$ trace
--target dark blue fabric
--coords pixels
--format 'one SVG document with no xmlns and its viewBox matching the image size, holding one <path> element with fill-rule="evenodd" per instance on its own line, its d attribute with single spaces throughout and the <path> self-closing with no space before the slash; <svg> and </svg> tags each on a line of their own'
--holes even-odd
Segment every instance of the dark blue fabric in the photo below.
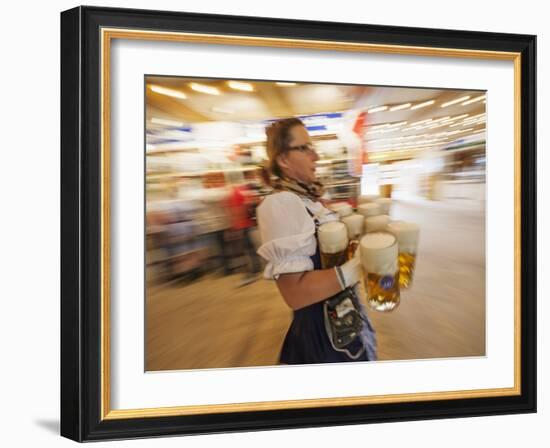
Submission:
<svg viewBox="0 0 550 448">
<path fill-rule="evenodd" d="M 366 351 L 357 359 L 350 358 L 346 353 L 335 350 L 331 344 L 325 328 L 323 309 L 323 300 L 293 312 L 293 320 L 287 333 L 281 350 L 279 362 L 286 364 L 308 364 L 359 361 L 368 361 Z M 310 257 L 313 262 L 314 270 L 322 269 L 317 232 L 318 222 L 315 218 L 316 228 L 315 235 L 317 241 L 315 254 Z M 357 353 L 362 345 L 361 338 L 356 338 L 347 348 L 352 353 Z M 311 216 L 310 211 L 306 209 Z"/>
</svg>

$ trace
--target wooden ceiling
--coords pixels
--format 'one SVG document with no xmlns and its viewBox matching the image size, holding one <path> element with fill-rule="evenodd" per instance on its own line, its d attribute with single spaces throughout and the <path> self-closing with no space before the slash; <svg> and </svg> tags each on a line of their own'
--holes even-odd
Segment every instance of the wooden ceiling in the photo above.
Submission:
<svg viewBox="0 0 550 448">
<path fill-rule="evenodd" d="M 394 124 L 405 121 L 410 123 L 428 119 L 436 120 L 448 116 L 452 117 L 466 114 L 470 116 L 484 114 L 486 106 L 483 100 L 466 105 L 459 103 L 443 108 L 440 104 L 466 96 L 474 98 L 484 95 L 483 91 L 354 85 L 309 83 L 300 83 L 284 86 L 271 81 L 242 81 L 252 85 L 253 92 L 232 89 L 225 79 L 209 79 L 148 76 L 146 80 L 146 118 L 149 126 L 153 117 L 191 125 L 198 122 L 221 121 L 246 122 L 293 116 L 345 111 L 352 109 L 366 110 L 385 105 L 390 107 L 406 103 L 418 104 L 434 99 L 434 104 L 415 110 L 407 109 L 395 111 L 384 111 L 367 114 L 367 125 Z M 152 91 L 151 86 L 158 86 L 174 90 L 185 95 L 185 100 Z M 192 82 L 217 88 L 220 94 L 214 95 L 195 91 L 190 87 Z M 413 134 L 414 130 L 407 134 L 400 128 L 384 132 L 384 139 Z M 476 133 L 485 128 L 484 119 L 475 124 L 471 133 Z M 431 130 L 421 131 L 434 134 L 451 129 L 444 126 Z M 380 140 L 380 135 L 366 138 Z"/>
</svg>

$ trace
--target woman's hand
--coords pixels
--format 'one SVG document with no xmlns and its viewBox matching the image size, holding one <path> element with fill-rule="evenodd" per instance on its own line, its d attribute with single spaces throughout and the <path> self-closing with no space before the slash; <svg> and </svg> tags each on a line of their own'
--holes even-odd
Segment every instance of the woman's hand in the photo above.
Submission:
<svg viewBox="0 0 550 448">
<path fill-rule="evenodd" d="M 358 248 L 355 252 L 353 257 L 345 263 L 339 268 L 343 278 L 342 279 L 344 284 L 343 286 L 344 288 L 352 286 L 359 282 L 361 278 L 362 272 L 362 267 Z"/>
</svg>

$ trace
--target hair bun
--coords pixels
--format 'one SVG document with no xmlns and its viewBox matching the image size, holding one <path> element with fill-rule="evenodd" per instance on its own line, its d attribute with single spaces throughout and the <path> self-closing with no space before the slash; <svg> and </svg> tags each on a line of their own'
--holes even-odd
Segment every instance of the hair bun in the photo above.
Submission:
<svg viewBox="0 0 550 448">
<path fill-rule="evenodd" d="M 266 126 L 266 134 L 269 135 L 273 135 L 273 134 L 278 126 L 279 126 L 279 122 L 275 121 Z"/>
</svg>

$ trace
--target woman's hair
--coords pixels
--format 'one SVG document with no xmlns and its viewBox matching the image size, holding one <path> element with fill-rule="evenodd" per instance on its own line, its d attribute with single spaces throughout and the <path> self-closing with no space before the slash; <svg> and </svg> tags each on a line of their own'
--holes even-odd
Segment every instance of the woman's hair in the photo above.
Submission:
<svg viewBox="0 0 550 448">
<path fill-rule="evenodd" d="M 300 118 L 292 117 L 275 121 L 266 127 L 266 137 L 267 135 L 266 149 L 268 161 L 264 168 L 262 175 L 263 180 L 269 185 L 270 183 L 270 177 L 272 174 L 278 177 L 282 177 L 282 172 L 277 163 L 277 156 L 289 147 L 291 138 L 290 131 L 294 126 L 305 126 Z"/>
</svg>

